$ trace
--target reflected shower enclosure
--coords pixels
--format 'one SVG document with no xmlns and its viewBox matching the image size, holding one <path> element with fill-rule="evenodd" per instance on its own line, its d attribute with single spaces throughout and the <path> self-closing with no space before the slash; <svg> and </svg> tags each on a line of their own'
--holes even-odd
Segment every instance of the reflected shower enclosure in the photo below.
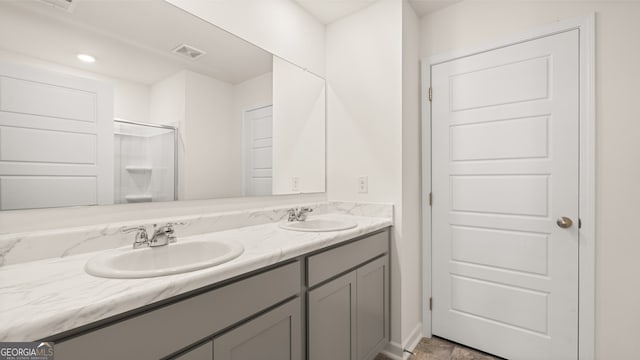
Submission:
<svg viewBox="0 0 640 360">
<path fill-rule="evenodd" d="M 177 128 L 169 126 L 134 122 L 120 119 L 114 119 L 114 203 L 131 203 L 165 201 L 177 200 Z"/>
</svg>

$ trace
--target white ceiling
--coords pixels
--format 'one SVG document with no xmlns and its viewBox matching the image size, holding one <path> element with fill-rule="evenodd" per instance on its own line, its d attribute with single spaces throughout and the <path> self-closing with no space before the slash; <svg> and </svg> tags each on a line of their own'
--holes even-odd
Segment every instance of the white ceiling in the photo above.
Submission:
<svg viewBox="0 0 640 360">
<path fill-rule="evenodd" d="M 301 6 L 323 23 L 326 24 L 333 22 L 343 17 L 358 11 L 379 0 L 294 0 Z M 409 2 L 419 16 L 422 16 L 440 9 L 462 0 L 409 0 Z"/>
<path fill-rule="evenodd" d="M 409 2 L 413 8 L 420 17 L 428 14 L 461 1 L 463 0 L 409 0 Z"/>
<path fill-rule="evenodd" d="M 183 69 L 195 71 L 229 83 L 235 84 L 271 71 L 273 55 L 231 34 L 180 10 L 161 0 L 129 1 L 115 0 L 79 1 L 72 13 L 51 7 L 39 1 L 0 1 L 0 49 L 100 74 L 150 85 Z M 196 60 L 186 59 L 170 51 L 183 42 L 205 51 L 206 55 Z M 93 64 L 82 64 L 74 57 L 80 52 L 92 54 L 99 60 Z"/>
<path fill-rule="evenodd" d="M 215 26 L 184 12 L 161 0 L 102 0 L 98 1 L 78 0 L 72 13 L 57 9 L 36 0 L 0 1 L 0 49 L 83 70 L 145 84 L 152 84 L 186 68 L 234 84 L 271 71 L 273 55 Z M 366 7 L 379 0 L 294 0 L 324 23 L 329 23 Z M 461 0 L 409 0 L 417 13 L 421 16 Z M 208 53 L 196 61 L 179 57 L 170 51 L 183 42 Z M 94 64 L 81 64 L 74 56 L 81 52 L 91 53 L 99 60 Z"/>
<path fill-rule="evenodd" d="M 311 14 L 323 23 L 326 24 L 333 22 L 343 17 L 366 7 L 377 1 L 378 0 L 294 0 L 301 6 Z"/>
</svg>

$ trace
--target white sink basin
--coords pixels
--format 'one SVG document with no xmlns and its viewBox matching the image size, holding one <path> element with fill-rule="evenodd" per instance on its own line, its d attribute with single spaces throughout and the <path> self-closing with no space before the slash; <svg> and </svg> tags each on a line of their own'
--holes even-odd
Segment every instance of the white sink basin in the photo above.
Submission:
<svg viewBox="0 0 640 360">
<path fill-rule="evenodd" d="M 324 232 L 345 230 L 357 227 L 357 223 L 350 221 L 335 220 L 323 219 L 312 219 L 307 221 L 289 222 L 281 223 L 280 227 L 287 230 L 307 232 Z"/>
<path fill-rule="evenodd" d="M 213 241 L 187 241 L 154 248 L 133 249 L 129 247 L 106 251 L 88 260 L 85 266 L 86 272 L 94 276 L 110 278 L 147 278 L 188 272 L 215 266 L 229 261 L 241 255 L 244 250 L 243 246 L 237 243 Z"/>
</svg>

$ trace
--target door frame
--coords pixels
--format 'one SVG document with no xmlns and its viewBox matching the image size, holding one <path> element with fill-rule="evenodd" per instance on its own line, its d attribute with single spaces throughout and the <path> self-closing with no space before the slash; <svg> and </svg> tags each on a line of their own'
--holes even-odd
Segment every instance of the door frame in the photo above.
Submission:
<svg viewBox="0 0 640 360">
<path fill-rule="evenodd" d="M 560 21 L 539 27 L 535 30 L 471 48 L 459 50 L 422 59 L 421 64 L 422 89 L 421 112 L 422 224 L 423 296 L 425 307 L 422 320 L 424 336 L 431 337 L 432 333 L 431 323 L 432 318 L 428 303 L 432 295 L 431 207 L 429 203 L 431 188 L 431 103 L 428 95 L 431 82 L 431 67 L 437 64 L 560 33 L 575 29 L 579 29 L 579 93 L 580 104 L 579 113 L 579 215 L 582 224 L 579 231 L 578 328 L 578 358 L 582 360 L 594 360 L 595 336 L 595 247 L 596 235 L 595 231 L 596 183 L 596 113 L 595 78 L 595 12 L 581 17 Z"/>
<path fill-rule="evenodd" d="M 248 155 L 249 135 L 249 126 L 247 117 L 247 113 L 253 111 L 259 110 L 268 107 L 273 107 L 273 104 L 262 104 L 260 105 L 249 106 L 242 109 L 242 150 L 241 154 L 242 156 L 241 160 L 242 164 L 242 196 L 247 196 L 247 177 L 250 170 L 248 166 L 248 161 L 249 153 Z M 273 113 L 272 118 L 273 120 Z"/>
</svg>

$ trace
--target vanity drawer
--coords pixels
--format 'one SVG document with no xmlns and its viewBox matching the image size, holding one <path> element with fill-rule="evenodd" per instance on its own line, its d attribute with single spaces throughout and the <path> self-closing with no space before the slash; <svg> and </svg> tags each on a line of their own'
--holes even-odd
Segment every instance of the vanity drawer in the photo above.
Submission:
<svg viewBox="0 0 640 360">
<path fill-rule="evenodd" d="M 106 360 L 135 358 L 139 360 L 148 359 L 160 359 L 218 332 L 286 299 L 299 294 L 301 279 L 300 262 L 296 261 L 210 291 L 133 317 L 59 343 L 55 345 L 56 358 L 68 360 Z"/>
<path fill-rule="evenodd" d="M 387 253 L 389 248 L 389 230 L 384 231 L 333 249 L 308 257 L 307 261 L 308 271 L 308 286 L 312 287 L 324 281 L 349 270 L 363 263 L 380 255 Z"/>
</svg>

